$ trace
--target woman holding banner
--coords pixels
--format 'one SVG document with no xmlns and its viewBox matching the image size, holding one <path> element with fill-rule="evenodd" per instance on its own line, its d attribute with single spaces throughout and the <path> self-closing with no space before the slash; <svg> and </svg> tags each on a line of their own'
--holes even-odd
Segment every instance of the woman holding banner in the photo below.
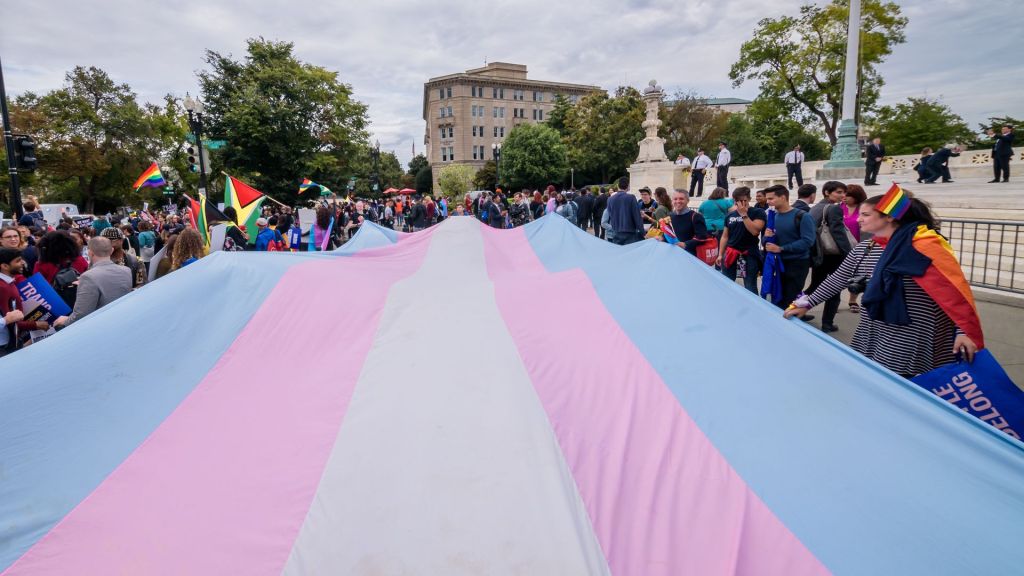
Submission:
<svg viewBox="0 0 1024 576">
<path fill-rule="evenodd" d="M 864 292 L 859 323 L 851 347 L 896 373 L 909 378 L 955 361 L 958 353 L 971 362 L 976 351 L 984 346 L 982 329 L 970 288 L 948 243 L 937 231 L 937 222 L 926 204 L 895 185 L 887 194 L 870 198 L 861 204 L 859 220 L 861 230 L 874 234 L 872 239 L 861 242 L 846 257 L 838 270 L 827 278 L 812 294 L 798 298 L 785 313 L 786 317 L 804 315 L 810 308 L 847 289 Z"/>
</svg>

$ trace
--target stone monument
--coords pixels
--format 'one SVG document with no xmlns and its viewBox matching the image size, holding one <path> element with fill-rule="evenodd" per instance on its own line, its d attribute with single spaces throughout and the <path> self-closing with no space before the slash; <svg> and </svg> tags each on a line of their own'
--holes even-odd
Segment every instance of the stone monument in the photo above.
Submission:
<svg viewBox="0 0 1024 576">
<path fill-rule="evenodd" d="M 646 133 L 645 138 L 639 142 L 639 153 L 636 161 L 629 167 L 630 183 L 630 192 L 639 196 L 639 189 L 645 186 L 653 190 L 657 187 L 663 187 L 670 191 L 683 179 L 682 168 L 670 161 L 665 154 L 665 140 L 658 136 L 658 130 L 662 123 L 658 117 L 660 103 L 665 94 L 662 88 L 653 79 L 643 91 L 643 97 L 646 107 L 646 118 L 642 125 Z"/>
</svg>

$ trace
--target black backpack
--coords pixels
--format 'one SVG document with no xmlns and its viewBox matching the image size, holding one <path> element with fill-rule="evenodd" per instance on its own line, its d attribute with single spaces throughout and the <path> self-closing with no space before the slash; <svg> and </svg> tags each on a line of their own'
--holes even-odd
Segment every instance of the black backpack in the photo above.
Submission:
<svg viewBox="0 0 1024 576">
<path fill-rule="evenodd" d="M 58 270 L 51 285 L 59 296 L 69 307 L 74 308 L 77 296 L 77 285 L 74 283 L 78 281 L 80 274 L 69 263 Z"/>
</svg>

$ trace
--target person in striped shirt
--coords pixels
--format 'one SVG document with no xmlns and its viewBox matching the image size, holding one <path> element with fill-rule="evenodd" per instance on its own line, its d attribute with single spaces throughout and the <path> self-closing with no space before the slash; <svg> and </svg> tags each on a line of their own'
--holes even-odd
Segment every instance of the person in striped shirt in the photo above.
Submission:
<svg viewBox="0 0 1024 576">
<path fill-rule="evenodd" d="M 909 322 L 896 323 L 873 319 L 867 305 L 860 308 L 860 321 L 851 343 L 853 349 L 900 375 L 909 378 L 955 361 L 957 353 L 962 353 L 969 362 L 982 343 L 979 320 L 969 312 L 964 326 L 957 325 L 947 312 L 962 303 L 938 302 L 910 275 L 903 275 L 900 281 L 903 286 L 903 302 Z M 926 204 L 913 197 L 910 210 L 900 218 L 894 218 L 875 210 L 882 196 L 878 195 L 861 203 L 859 221 L 861 231 L 873 234 L 872 238 L 858 243 L 833 274 L 829 275 L 811 294 L 799 297 L 785 312 L 785 317 L 802 316 L 809 310 L 850 288 L 863 293 L 872 277 L 882 273 L 878 265 L 884 251 L 891 248 L 889 241 L 900 227 L 923 226 L 930 230 L 937 229 L 936 221 Z M 960 271 L 960 280 L 966 283 Z"/>
</svg>

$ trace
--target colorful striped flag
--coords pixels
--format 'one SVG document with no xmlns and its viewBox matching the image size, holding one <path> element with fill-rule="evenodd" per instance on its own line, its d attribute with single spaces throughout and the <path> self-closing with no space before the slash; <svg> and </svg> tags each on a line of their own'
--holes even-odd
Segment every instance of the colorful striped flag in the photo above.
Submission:
<svg viewBox="0 0 1024 576">
<path fill-rule="evenodd" d="M 876 210 L 897 219 L 901 218 L 909 209 L 911 204 L 910 195 L 905 192 L 898 184 L 894 182 L 891 187 L 877 204 Z"/>
<path fill-rule="evenodd" d="M 298 193 L 301 194 L 313 188 L 320 188 L 320 196 L 326 196 L 331 194 L 332 192 L 329 188 L 312 181 L 305 177 L 299 187 Z"/>
<path fill-rule="evenodd" d="M 200 194 L 198 202 L 185 194 L 190 203 L 190 218 L 193 226 L 199 233 L 203 241 L 204 245 L 208 248 L 210 244 L 210 238 L 209 227 L 218 222 L 230 222 L 231 220 L 220 210 L 216 206 L 212 204 L 204 194 Z"/>
<path fill-rule="evenodd" d="M 231 176 L 226 176 L 224 205 L 234 207 L 237 213 L 239 225 L 243 227 L 249 234 L 249 244 L 254 244 L 256 237 L 256 220 L 260 217 L 262 205 L 267 198 L 265 194 Z"/>
<path fill-rule="evenodd" d="M 167 185 L 167 182 L 164 178 L 156 162 L 153 162 L 148 169 L 145 170 L 135 182 L 133 187 L 137 192 L 142 186 L 153 187 L 158 187 Z"/>
</svg>

